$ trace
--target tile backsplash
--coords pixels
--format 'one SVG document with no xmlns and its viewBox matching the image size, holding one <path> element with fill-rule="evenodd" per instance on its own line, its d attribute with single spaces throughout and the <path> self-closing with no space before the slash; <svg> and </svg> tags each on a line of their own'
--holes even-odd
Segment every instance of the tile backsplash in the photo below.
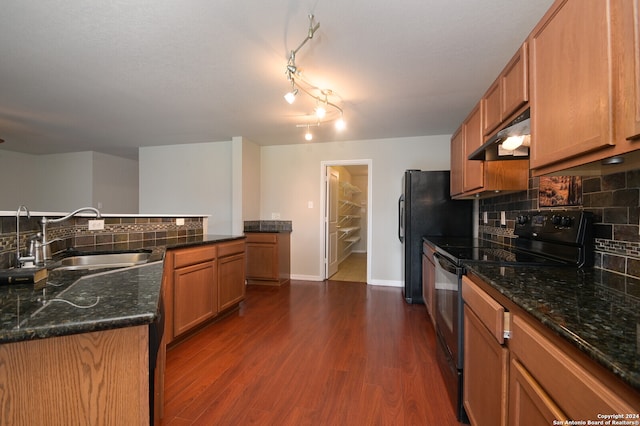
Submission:
<svg viewBox="0 0 640 426">
<path fill-rule="evenodd" d="M 640 169 L 632 171 L 596 177 L 582 176 L 582 206 L 564 207 L 562 209 L 582 209 L 593 213 L 595 218 L 595 267 L 640 279 Z M 515 237 L 513 231 L 515 219 L 519 212 L 531 210 L 551 210 L 555 208 L 539 207 L 539 194 L 540 178 L 532 177 L 529 181 L 529 190 L 487 199 L 479 200 L 479 238 L 498 242 L 511 246 Z M 507 227 L 500 227 L 500 211 L 506 211 Z M 482 223 L 485 211 L 488 217 L 488 224 Z"/>
<path fill-rule="evenodd" d="M 185 218 L 184 225 L 176 225 L 175 217 L 105 217 L 105 230 L 95 231 L 88 231 L 88 217 L 74 217 L 62 223 L 49 225 L 47 231 L 48 241 L 59 240 L 52 243 L 52 254 L 70 248 L 90 250 L 128 250 L 154 246 L 162 246 L 202 239 L 203 235 L 203 221 L 201 217 Z M 0 221 L 0 268 L 6 268 L 14 266 L 16 253 L 16 216 L 1 216 Z M 24 255 L 29 244 L 29 240 L 41 230 L 40 223 L 41 217 L 34 216 L 28 217 L 20 216 L 20 248 Z"/>
</svg>

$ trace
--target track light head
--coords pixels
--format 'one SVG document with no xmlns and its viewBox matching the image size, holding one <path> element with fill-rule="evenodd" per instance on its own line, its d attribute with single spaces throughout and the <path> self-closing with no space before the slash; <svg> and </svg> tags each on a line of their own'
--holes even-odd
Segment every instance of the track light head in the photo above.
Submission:
<svg viewBox="0 0 640 426">
<path fill-rule="evenodd" d="M 298 89 L 294 88 L 293 87 L 292 91 L 288 92 L 284 95 L 285 100 L 290 104 L 294 104 L 293 103 L 295 100 L 296 96 L 298 93 Z"/>
</svg>

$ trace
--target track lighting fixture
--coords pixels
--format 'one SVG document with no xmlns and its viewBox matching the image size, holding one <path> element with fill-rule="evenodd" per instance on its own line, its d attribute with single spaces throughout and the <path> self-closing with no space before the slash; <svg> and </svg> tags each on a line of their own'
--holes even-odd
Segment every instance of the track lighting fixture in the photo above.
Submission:
<svg viewBox="0 0 640 426">
<path fill-rule="evenodd" d="M 314 124 L 298 125 L 298 127 L 307 126 L 307 131 L 304 138 L 310 142 L 312 136 L 309 130 L 310 125 L 318 126 L 322 123 L 331 121 L 335 121 L 336 129 L 343 130 L 346 126 L 344 120 L 344 114 L 342 109 L 338 104 L 341 100 L 332 90 L 319 88 L 304 78 L 295 62 L 297 53 L 308 41 L 314 37 L 315 33 L 320 28 L 320 23 L 316 23 L 313 15 L 309 15 L 309 28 L 306 36 L 297 48 L 291 51 L 287 63 L 285 73 L 291 84 L 291 90 L 283 96 L 290 105 L 294 102 L 297 95 L 301 92 L 315 100 L 316 105 L 313 113 L 306 116 L 305 121 L 314 122 Z"/>
</svg>

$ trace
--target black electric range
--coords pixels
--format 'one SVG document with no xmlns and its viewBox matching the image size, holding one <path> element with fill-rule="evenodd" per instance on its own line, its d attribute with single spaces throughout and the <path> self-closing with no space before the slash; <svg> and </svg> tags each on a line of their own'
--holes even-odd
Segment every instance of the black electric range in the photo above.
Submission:
<svg viewBox="0 0 640 426">
<path fill-rule="evenodd" d="M 436 246 L 436 251 L 456 265 L 461 266 L 466 262 L 487 262 L 511 266 L 524 265 L 588 267 L 593 265 L 593 216 L 590 212 L 574 211 L 550 211 L 546 212 L 534 211 L 517 215 L 513 232 L 518 238 L 514 238 L 514 244 L 510 246 L 491 241 L 469 238 L 428 237 L 429 241 Z"/>
<path fill-rule="evenodd" d="M 464 264 L 474 263 L 488 263 L 514 267 L 521 266 L 556 267 L 580 268 L 593 265 L 593 216 L 586 211 L 535 211 L 523 213 L 517 216 L 514 228 L 515 237 L 513 246 L 507 246 L 486 240 L 437 237 L 426 238 L 437 248 L 434 257 L 436 266 L 435 281 L 437 357 L 449 395 L 459 420 L 464 422 L 468 421 L 462 404 L 463 370 L 464 351 L 463 344 L 463 304 L 461 288 L 461 280 L 465 272 Z"/>
</svg>

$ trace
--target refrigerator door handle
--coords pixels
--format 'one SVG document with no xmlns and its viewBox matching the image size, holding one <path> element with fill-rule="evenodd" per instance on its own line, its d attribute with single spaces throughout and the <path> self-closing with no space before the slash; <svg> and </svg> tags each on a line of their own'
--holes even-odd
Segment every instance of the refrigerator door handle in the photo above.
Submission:
<svg viewBox="0 0 640 426">
<path fill-rule="evenodd" d="M 404 208 L 404 195 L 399 196 L 398 205 L 398 236 L 400 243 L 404 243 Z"/>
</svg>

